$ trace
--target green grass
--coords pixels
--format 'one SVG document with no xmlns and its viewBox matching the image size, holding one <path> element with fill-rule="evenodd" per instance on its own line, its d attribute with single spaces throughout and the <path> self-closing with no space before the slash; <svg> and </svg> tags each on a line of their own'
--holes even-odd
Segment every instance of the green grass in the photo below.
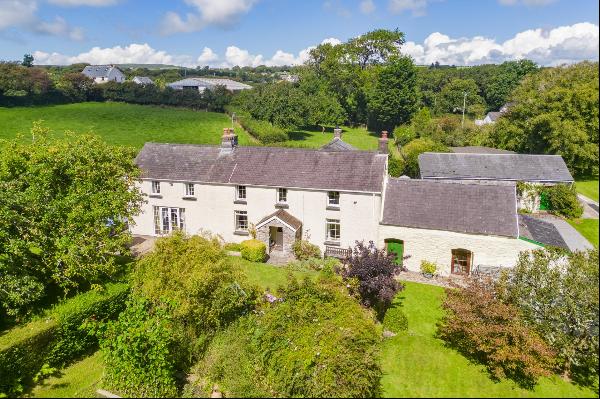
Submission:
<svg viewBox="0 0 600 399">
<path fill-rule="evenodd" d="M 247 276 L 250 283 L 254 284 L 265 290 L 275 291 L 277 288 L 286 284 L 290 273 L 299 279 L 303 279 L 305 277 L 316 278 L 319 272 L 313 271 L 293 271 L 285 267 L 279 266 L 275 266 L 268 264 L 251 262 L 241 258 L 232 256 L 231 259 L 235 264 L 239 265 Z"/>
<path fill-rule="evenodd" d="M 289 132 L 290 140 L 281 143 L 282 146 L 291 147 L 314 148 L 318 148 L 330 142 L 333 138 L 333 128 L 327 128 L 324 134 L 320 128 L 308 128 L 308 129 Z M 354 128 L 343 126 L 342 140 L 360 150 L 376 150 L 378 146 L 378 140 L 379 136 L 372 132 L 370 132 L 363 128 Z"/>
<path fill-rule="evenodd" d="M 62 370 L 58 376 L 48 378 L 41 384 L 35 387 L 30 394 L 31 397 L 48 398 L 91 397 L 95 397 L 99 396 L 95 392 L 102 377 L 104 366 L 100 352 L 96 353 Z"/>
<path fill-rule="evenodd" d="M 567 220 L 575 229 L 591 243 L 598 249 L 599 243 L 599 219 L 576 219 L 574 220 Z"/>
<path fill-rule="evenodd" d="M 581 194 L 597 202 L 599 201 L 599 182 L 598 178 L 595 179 L 576 181 L 576 190 Z"/>
<path fill-rule="evenodd" d="M 54 132 L 60 134 L 67 130 L 82 133 L 94 132 L 110 144 L 131 146 L 140 149 L 146 141 L 160 142 L 202 144 L 220 144 L 223 127 L 231 127 L 231 121 L 226 114 L 190 110 L 118 103 L 95 103 L 91 102 L 50 106 L 0 108 L 0 138 L 11 138 L 22 132 L 29 139 L 29 131 L 34 121 L 41 120 Z M 236 130 L 240 145 L 247 145 L 255 141 L 238 126 Z"/>
<path fill-rule="evenodd" d="M 436 324 L 443 314 L 440 306 L 444 290 L 438 287 L 414 283 L 406 283 L 406 289 L 398 295 L 395 303 L 403 308 L 408 320 L 408 330 L 384 341 L 382 353 L 382 365 L 384 372 L 382 383 L 385 397 L 598 397 L 592 391 L 579 388 L 556 377 L 541 380 L 534 390 L 526 390 L 507 380 L 496 382 L 491 380 L 483 367 L 472 363 L 457 352 L 444 346 L 443 342 L 435 337 Z"/>
</svg>

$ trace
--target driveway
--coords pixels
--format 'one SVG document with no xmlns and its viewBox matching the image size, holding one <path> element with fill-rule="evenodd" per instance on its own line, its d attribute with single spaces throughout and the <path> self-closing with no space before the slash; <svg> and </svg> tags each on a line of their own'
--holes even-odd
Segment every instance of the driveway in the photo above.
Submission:
<svg viewBox="0 0 600 399">
<path fill-rule="evenodd" d="M 535 216 L 554 225 L 571 251 L 581 251 L 594 248 L 592 244 L 583 237 L 579 232 L 563 219 L 549 214 L 542 215 L 540 214 Z"/>
</svg>

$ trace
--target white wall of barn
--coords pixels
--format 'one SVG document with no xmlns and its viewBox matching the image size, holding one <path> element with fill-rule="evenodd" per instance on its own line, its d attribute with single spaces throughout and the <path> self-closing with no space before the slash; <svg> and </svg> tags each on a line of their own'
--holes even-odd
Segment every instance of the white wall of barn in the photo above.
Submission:
<svg viewBox="0 0 600 399">
<path fill-rule="evenodd" d="M 135 218 L 130 230 L 134 234 L 154 236 L 153 206 L 185 208 L 185 229 L 188 234 L 196 234 L 204 230 L 219 235 L 227 242 L 240 242 L 250 237 L 235 234 L 234 211 L 247 211 L 249 222 L 256 224 L 263 218 L 279 209 L 275 207 L 277 191 L 277 187 L 263 187 L 247 186 L 246 204 L 234 204 L 236 185 L 205 184 L 195 183 L 195 200 L 185 199 L 185 182 L 177 182 L 161 181 L 161 197 L 146 196 L 147 203 L 142 206 L 142 212 Z M 340 247 L 347 248 L 354 245 L 355 240 L 376 240 L 378 235 L 379 221 L 381 210 L 381 195 L 377 193 L 362 193 L 340 192 L 340 210 L 327 210 L 327 191 L 287 188 L 287 212 L 301 221 L 303 237 L 308 235 L 310 241 L 324 250 L 326 233 L 326 219 L 340 219 Z M 142 192 L 148 195 L 151 191 L 151 180 L 143 180 L 140 184 Z"/>
<path fill-rule="evenodd" d="M 451 250 L 456 249 L 465 249 L 473 252 L 472 269 L 478 265 L 509 267 L 514 267 L 520 252 L 541 248 L 538 245 L 516 238 L 470 234 L 446 231 L 393 226 L 381 225 L 377 244 L 380 248 L 385 247 L 385 239 L 395 239 L 404 241 L 404 256 L 410 255 L 410 258 L 404 261 L 404 265 L 411 271 L 420 272 L 421 261 L 426 260 L 437 264 L 439 274 L 445 276 L 449 275 L 451 270 Z"/>
</svg>

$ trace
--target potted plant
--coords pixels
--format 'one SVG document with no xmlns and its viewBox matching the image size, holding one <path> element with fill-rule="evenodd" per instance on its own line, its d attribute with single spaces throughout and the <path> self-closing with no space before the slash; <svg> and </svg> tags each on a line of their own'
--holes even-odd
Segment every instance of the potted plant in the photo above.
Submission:
<svg viewBox="0 0 600 399">
<path fill-rule="evenodd" d="M 421 263 L 420 268 L 422 273 L 424 277 L 428 278 L 432 278 L 435 274 L 437 270 L 437 266 L 435 263 L 424 260 Z"/>
</svg>

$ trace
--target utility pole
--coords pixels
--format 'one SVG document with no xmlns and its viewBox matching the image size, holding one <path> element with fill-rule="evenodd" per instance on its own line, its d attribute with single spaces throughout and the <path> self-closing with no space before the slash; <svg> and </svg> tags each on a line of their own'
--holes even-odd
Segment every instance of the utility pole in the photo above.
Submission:
<svg viewBox="0 0 600 399">
<path fill-rule="evenodd" d="M 463 131 L 464 129 L 465 111 L 466 106 L 466 102 L 467 92 L 463 92 L 464 96 L 463 100 L 462 117 L 462 122 L 461 127 Z"/>
</svg>

